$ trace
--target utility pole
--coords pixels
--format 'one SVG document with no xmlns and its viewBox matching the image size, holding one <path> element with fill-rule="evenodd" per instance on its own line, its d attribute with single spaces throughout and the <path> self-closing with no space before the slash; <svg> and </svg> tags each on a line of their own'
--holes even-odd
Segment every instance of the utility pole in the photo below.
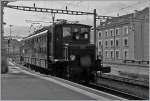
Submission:
<svg viewBox="0 0 150 101">
<path fill-rule="evenodd" d="M 53 27 L 52 25 L 53 29 L 52 27 L 53 32 L 55 31 L 54 28 L 55 24 L 54 20 L 55 22 L 55 13 L 52 13 L 52 17 Z M 53 46 L 54 40 L 53 36 L 55 35 L 53 35 L 54 33 L 51 33 L 52 40 L 51 41 L 51 47 L 54 47 Z M 54 57 L 53 54 L 54 56 L 54 52 L 53 48 L 51 48 L 51 56 Z M 49 59 L 49 56 L 48 57 Z"/>
<path fill-rule="evenodd" d="M 11 46 L 10 42 L 11 43 L 12 36 L 11 35 L 11 27 L 14 25 L 9 25 L 10 29 L 10 35 L 8 41 L 8 47 L 9 51 L 8 49 L 9 56 L 10 54 Z"/>
<path fill-rule="evenodd" d="M 3 19 L 4 13 L 4 7 L 7 5 L 8 1 L 3 2 L 5 1 L 0 1 L 0 5 L 1 11 L 0 9 L 1 17 L 1 28 L 0 26 L 1 32 L 1 46 L 2 44 L 1 49 L 1 53 L 0 51 L 1 59 L 1 64 L 0 62 L 1 66 L 1 73 L 7 73 L 8 71 L 7 58 L 6 48 L 5 47 L 3 42 L 4 40 L 4 24 L 5 24 L 3 20 L 5 19 Z"/>
<path fill-rule="evenodd" d="M 95 54 L 96 52 L 95 56 L 96 55 L 97 58 L 97 44 L 95 43 L 97 43 L 96 30 L 96 9 L 94 9 L 94 43 L 96 47 Z"/>
<path fill-rule="evenodd" d="M 8 39 L 11 39 L 11 27 L 13 27 L 13 25 L 9 25 L 10 29 L 10 38 Z"/>
<path fill-rule="evenodd" d="M 2 1 L 0 1 L 1 7 L 1 44 L 2 42 L 1 46 L 2 44 L 1 49 L 0 55 L 1 57 L 3 53 L 2 52 L 4 51 L 3 40 L 3 35 L 4 31 L 3 26 L 3 20 L 4 10 L 3 12 L 4 8 L 4 5 Z M 2 54 L 1 55 L 1 53 L 2 53 Z"/>
</svg>

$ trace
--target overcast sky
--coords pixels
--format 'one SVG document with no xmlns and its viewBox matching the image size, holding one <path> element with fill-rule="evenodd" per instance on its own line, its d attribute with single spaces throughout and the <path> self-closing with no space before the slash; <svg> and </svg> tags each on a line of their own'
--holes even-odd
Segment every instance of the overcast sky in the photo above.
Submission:
<svg viewBox="0 0 150 101">
<path fill-rule="evenodd" d="M 33 7 L 34 2 L 37 8 L 38 7 L 48 8 L 59 9 L 65 9 L 66 5 L 68 9 L 68 10 L 72 10 L 83 11 L 93 12 L 93 9 L 96 9 L 98 15 L 117 16 L 117 13 L 119 13 L 119 15 L 122 15 L 133 12 L 135 10 L 140 10 L 148 6 L 149 4 L 149 0 L 109 0 L 92 1 L 73 1 L 65 0 L 63 1 L 18 1 L 9 3 L 10 5 L 27 6 Z M 24 21 L 27 20 L 40 21 L 51 22 L 52 20 L 52 18 L 50 13 L 43 13 L 24 11 L 7 8 L 5 8 L 4 11 L 4 22 L 6 22 L 6 26 L 4 27 L 8 27 L 8 25 L 21 26 L 26 26 L 30 27 L 31 23 L 28 23 Z M 83 16 L 79 16 L 67 15 L 57 14 L 56 17 L 56 19 L 66 19 L 70 21 L 80 21 L 80 23 L 88 24 L 93 25 L 93 16 L 89 15 Z M 48 23 L 42 23 L 42 25 L 46 25 Z"/>
</svg>

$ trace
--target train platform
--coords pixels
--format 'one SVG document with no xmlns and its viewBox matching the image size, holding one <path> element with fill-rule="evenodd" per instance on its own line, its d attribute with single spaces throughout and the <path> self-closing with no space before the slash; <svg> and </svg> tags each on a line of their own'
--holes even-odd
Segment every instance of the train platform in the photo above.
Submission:
<svg viewBox="0 0 150 101">
<path fill-rule="evenodd" d="M 55 77 L 49 75 L 45 75 L 28 70 L 22 66 L 14 64 L 15 63 L 9 62 L 9 72 L 6 74 L 2 74 L 1 77 L 1 99 L 4 100 L 124 100 L 124 99 L 110 94 L 92 89 L 75 83 L 65 80 Z"/>
</svg>

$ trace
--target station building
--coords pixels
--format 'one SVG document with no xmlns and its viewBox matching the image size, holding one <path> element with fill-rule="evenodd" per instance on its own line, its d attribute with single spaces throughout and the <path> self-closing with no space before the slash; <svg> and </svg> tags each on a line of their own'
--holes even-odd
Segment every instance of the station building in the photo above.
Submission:
<svg viewBox="0 0 150 101">
<path fill-rule="evenodd" d="M 149 61 L 149 8 L 146 8 L 140 11 L 136 11 L 133 13 L 125 15 L 112 18 L 113 19 L 108 19 L 104 22 L 100 23 L 100 24 L 97 28 L 97 54 L 101 56 L 104 62 L 122 62 L 125 60 L 144 61 Z"/>
</svg>

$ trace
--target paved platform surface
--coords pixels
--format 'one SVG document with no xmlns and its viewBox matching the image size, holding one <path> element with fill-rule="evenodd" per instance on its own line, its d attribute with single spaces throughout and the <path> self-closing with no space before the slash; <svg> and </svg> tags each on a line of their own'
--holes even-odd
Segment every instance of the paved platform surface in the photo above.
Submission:
<svg viewBox="0 0 150 101">
<path fill-rule="evenodd" d="M 85 87 L 79 85 L 56 77 L 46 76 L 36 73 L 35 74 L 31 72 L 25 70 L 17 66 L 10 62 L 9 63 L 9 73 L 5 74 L 2 74 L 1 83 L 1 96 L 2 100 L 121 100 L 122 98 L 105 93 L 98 91 Z"/>
</svg>

